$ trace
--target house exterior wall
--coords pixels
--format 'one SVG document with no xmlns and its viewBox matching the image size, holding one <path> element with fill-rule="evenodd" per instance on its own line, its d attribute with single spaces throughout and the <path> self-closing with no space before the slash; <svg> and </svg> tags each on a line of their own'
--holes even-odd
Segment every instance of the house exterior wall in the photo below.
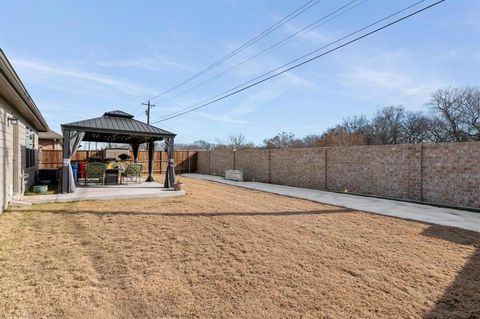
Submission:
<svg viewBox="0 0 480 319">
<path fill-rule="evenodd" d="M 25 136 L 26 128 L 29 126 L 26 120 L 13 110 L 4 100 L 0 98 L 0 213 L 4 210 L 13 197 L 24 192 L 26 187 L 30 187 L 35 182 L 36 172 L 38 168 L 38 132 L 34 131 L 34 147 L 37 151 L 35 166 L 27 169 L 26 166 L 25 141 Z M 16 125 L 9 124 L 7 119 L 10 117 L 15 117 L 19 119 L 18 124 Z M 14 144 L 15 129 L 18 133 L 18 143 Z M 14 181 L 14 170 L 17 170 L 18 179 Z M 26 185 L 23 179 L 24 173 L 29 176 L 26 180 Z M 14 158 L 15 151 L 18 155 L 19 159 L 17 162 Z M 14 190 L 14 184 L 18 185 L 18 189 Z"/>
</svg>

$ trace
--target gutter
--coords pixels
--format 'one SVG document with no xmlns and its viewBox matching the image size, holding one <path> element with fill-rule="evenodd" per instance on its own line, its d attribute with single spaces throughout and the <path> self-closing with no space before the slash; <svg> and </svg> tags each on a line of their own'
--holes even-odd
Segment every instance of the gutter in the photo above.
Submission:
<svg viewBox="0 0 480 319">
<path fill-rule="evenodd" d="M 9 83 L 11 87 L 20 98 L 29 114 L 35 118 L 41 125 L 34 127 L 40 132 L 46 132 L 50 130 L 47 123 L 40 111 L 29 94 L 13 67 L 8 60 L 2 49 L 0 49 L 0 70 L 2 74 Z M 20 110 L 18 105 L 14 105 L 20 113 L 25 113 Z"/>
</svg>

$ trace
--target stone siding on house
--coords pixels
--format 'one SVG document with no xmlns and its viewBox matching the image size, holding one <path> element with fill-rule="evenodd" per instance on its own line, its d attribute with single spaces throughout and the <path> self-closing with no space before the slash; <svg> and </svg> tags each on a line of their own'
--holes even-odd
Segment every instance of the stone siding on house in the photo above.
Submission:
<svg viewBox="0 0 480 319">
<path fill-rule="evenodd" d="M 27 121 L 24 119 L 9 106 L 7 102 L 0 98 L 0 213 L 4 210 L 15 195 L 23 194 L 25 188 L 33 185 L 35 181 L 36 173 L 38 169 L 38 136 L 36 131 L 34 131 L 34 147 L 37 151 L 35 165 L 26 169 L 25 136 L 26 130 L 28 126 Z M 8 122 L 8 118 L 18 118 L 18 124 L 14 125 Z M 15 143 L 15 134 L 18 134 L 18 142 Z M 17 158 L 13 155 L 17 153 Z"/>
</svg>

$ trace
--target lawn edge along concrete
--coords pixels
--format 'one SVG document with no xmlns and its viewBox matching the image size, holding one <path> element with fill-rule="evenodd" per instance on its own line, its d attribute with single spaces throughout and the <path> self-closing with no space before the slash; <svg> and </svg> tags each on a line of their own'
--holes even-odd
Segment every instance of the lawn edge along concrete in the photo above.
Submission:
<svg viewBox="0 0 480 319">
<path fill-rule="evenodd" d="M 480 232 L 480 213 L 456 209 L 440 207 L 430 205 L 378 198 L 332 192 L 310 189 L 279 185 L 255 182 L 239 182 L 227 180 L 220 176 L 216 176 L 201 174 L 184 174 L 185 177 L 200 179 L 260 191 L 314 201 L 320 203 L 333 205 L 388 216 L 446 226 L 450 226 Z"/>
</svg>

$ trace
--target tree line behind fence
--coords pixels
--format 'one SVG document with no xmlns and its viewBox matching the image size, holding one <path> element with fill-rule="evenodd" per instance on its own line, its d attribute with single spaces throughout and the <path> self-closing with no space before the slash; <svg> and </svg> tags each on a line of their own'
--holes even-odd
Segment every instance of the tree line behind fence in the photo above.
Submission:
<svg viewBox="0 0 480 319">
<path fill-rule="evenodd" d="M 176 150 L 174 156 L 174 165 L 177 173 L 181 173 L 196 172 L 197 168 L 197 152 L 190 150 Z M 39 165 L 40 168 L 58 168 L 62 166 L 63 159 L 62 156 L 62 150 L 44 150 L 40 152 Z M 154 158 L 154 165 L 153 169 L 154 173 L 165 173 L 168 163 L 168 157 L 165 151 L 155 151 Z M 102 155 L 102 150 L 81 150 L 76 152 L 71 162 L 85 161 L 91 157 Z M 143 151 L 143 150 L 139 152 L 139 163 L 143 164 L 142 173 L 148 173 L 148 151 Z M 133 154 L 129 150 L 129 154 L 133 159 Z"/>
<path fill-rule="evenodd" d="M 225 140 L 218 139 L 214 142 L 200 140 L 190 144 L 176 144 L 183 149 L 193 149 L 232 148 L 238 149 L 245 148 L 261 147 L 270 149 L 285 148 L 320 147 L 366 145 L 405 144 L 437 143 L 454 142 L 480 141 L 480 87 L 462 87 L 460 88 L 447 88 L 438 90 L 433 93 L 430 100 L 416 111 L 408 110 L 407 106 L 399 105 L 387 106 L 378 108 L 370 117 L 363 115 L 356 115 L 345 118 L 338 124 L 325 130 L 321 133 L 315 133 L 300 138 L 289 132 L 281 132 L 271 137 L 264 139 L 262 143 L 257 145 L 249 141 L 247 136 L 241 133 L 229 135 Z"/>
</svg>

